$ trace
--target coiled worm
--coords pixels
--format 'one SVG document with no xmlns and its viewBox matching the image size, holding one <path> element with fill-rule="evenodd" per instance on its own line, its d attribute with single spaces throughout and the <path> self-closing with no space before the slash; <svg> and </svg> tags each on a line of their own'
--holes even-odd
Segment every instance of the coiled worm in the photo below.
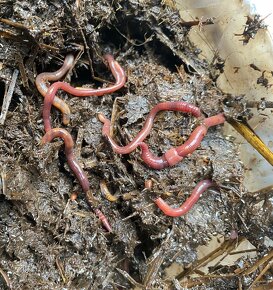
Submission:
<svg viewBox="0 0 273 290">
<path fill-rule="evenodd" d="M 149 134 L 152 128 L 153 124 L 156 114 L 160 111 L 178 111 L 191 114 L 196 117 L 201 117 L 201 112 L 199 108 L 191 104 L 181 101 L 177 101 L 175 102 L 162 102 L 153 107 L 147 117 L 142 129 L 130 143 L 125 146 L 120 146 L 111 138 L 110 133 L 110 128 L 111 124 L 109 120 L 101 113 L 98 114 L 98 118 L 103 124 L 102 132 L 104 136 L 106 136 L 114 151 L 119 154 L 126 154 L 130 153 L 137 148 L 140 142 L 142 142 Z"/>
<path fill-rule="evenodd" d="M 182 160 L 186 156 L 192 153 L 200 146 L 201 142 L 206 134 L 209 127 L 224 123 L 225 119 L 224 114 L 220 113 L 218 115 L 204 119 L 201 125 L 198 126 L 192 133 L 187 141 L 183 144 L 175 148 L 175 147 L 170 149 L 164 154 L 160 157 L 154 155 L 149 149 L 148 145 L 143 142 L 139 142 L 138 145 L 142 150 L 141 155 L 142 160 L 151 168 L 156 169 L 162 169 L 171 166 L 173 166 Z"/>
<path fill-rule="evenodd" d="M 65 58 L 64 62 L 61 68 L 58 70 L 54 72 L 44 72 L 37 75 L 35 82 L 37 88 L 41 95 L 45 97 L 48 90 L 48 87 L 47 82 L 50 81 L 55 81 L 59 80 L 72 68 L 74 61 L 74 57 L 72 54 L 68 54 Z M 63 124 L 66 125 L 69 123 L 70 110 L 68 105 L 61 99 L 59 97 L 55 96 L 53 100 L 53 106 L 54 106 L 62 112 L 63 118 Z"/>
<path fill-rule="evenodd" d="M 104 57 L 107 61 L 114 77 L 117 82 L 109 87 L 102 88 L 98 89 L 86 88 L 76 88 L 69 85 L 68 83 L 59 81 L 54 83 L 49 87 L 45 96 L 44 103 L 43 113 L 44 127 L 46 132 L 51 129 L 50 114 L 52 104 L 56 94 L 59 89 L 61 89 L 72 95 L 80 97 L 93 96 L 101 96 L 105 94 L 113 93 L 115 91 L 119 89 L 124 85 L 126 80 L 126 76 L 124 71 L 117 61 L 115 61 L 112 55 L 107 54 Z"/>
</svg>

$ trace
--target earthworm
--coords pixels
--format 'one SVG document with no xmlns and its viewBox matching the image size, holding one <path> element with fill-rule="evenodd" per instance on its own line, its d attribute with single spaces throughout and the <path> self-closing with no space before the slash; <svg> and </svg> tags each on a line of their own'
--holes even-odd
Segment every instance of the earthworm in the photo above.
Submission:
<svg viewBox="0 0 273 290">
<path fill-rule="evenodd" d="M 145 182 L 145 189 L 150 190 L 152 189 L 153 185 L 153 181 L 150 179 L 146 179 Z"/>
<path fill-rule="evenodd" d="M 131 152 L 137 148 L 138 144 L 144 140 L 149 134 L 153 125 L 154 120 L 156 115 L 159 111 L 178 111 L 186 113 L 190 113 L 196 117 L 200 117 L 201 113 L 200 109 L 191 104 L 185 102 L 179 101 L 174 102 L 162 102 L 153 107 L 147 117 L 142 129 L 130 143 L 125 146 L 120 146 L 111 138 L 110 133 L 110 128 L 111 124 L 109 120 L 101 113 L 98 114 L 98 118 L 103 124 L 102 132 L 104 136 L 106 136 L 110 144 L 115 152 L 119 154 L 127 154 Z"/>
<path fill-rule="evenodd" d="M 230 237 L 229 235 L 230 240 L 233 240 L 238 239 L 238 231 L 234 229 L 232 229 L 230 233 Z"/>
<path fill-rule="evenodd" d="M 115 195 L 111 194 L 111 193 L 108 188 L 106 183 L 105 180 L 101 180 L 100 183 L 100 189 L 101 191 L 108 201 L 112 202 L 116 202 L 118 199 Z"/>
<path fill-rule="evenodd" d="M 54 128 L 46 133 L 43 137 L 41 143 L 42 145 L 51 141 L 55 138 L 59 137 L 63 139 L 65 146 L 65 152 L 68 164 L 70 168 L 73 172 L 78 180 L 82 188 L 85 193 L 89 190 L 90 186 L 88 179 L 86 175 L 79 164 L 73 152 L 74 143 L 72 138 L 70 134 L 65 129 L 59 128 Z"/>
<path fill-rule="evenodd" d="M 124 85 L 126 80 L 126 76 L 124 71 L 117 61 L 115 61 L 112 55 L 107 54 L 104 57 L 107 61 L 113 75 L 115 79 L 115 84 L 109 87 L 97 89 L 87 88 L 76 88 L 69 85 L 68 83 L 59 81 L 54 83 L 48 88 L 46 96 L 45 96 L 43 112 L 44 127 L 46 132 L 51 129 L 50 118 L 50 114 L 52 103 L 54 99 L 56 92 L 61 89 L 72 95 L 80 97 L 91 96 L 101 96 L 105 94 L 113 93 L 115 91 L 119 89 Z"/>
<path fill-rule="evenodd" d="M 221 124 L 225 122 L 225 117 L 223 113 L 220 113 L 216 115 L 211 117 L 205 118 L 203 121 L 203 123 L 207 128 Z"/>
<path fill-rule="evenodd" d="M 160 157 L 153 155 L 149 149 L 147 144 L 143 142 L 139 142 L 138 145 L 142 150 L 141 157 L 146 164 L 150 167 L 154 169 L 162 169 L 176 164 L 182 160 L 186 156 L 192 153 L 199 147 L 202 140 L 206 134 L 209 127 L 224 123 L 225 119 L 224 114 L 220 113 L 218 115 L 204 119 L 201 125 L 198 126 L 192 133 L 188 140 L 182 145 L 175 148 L 171 148 Z"/>
<path fill-rule="evenodd" d="M 73 65 L 74 61 L 74 57 L 72 54 L 68 54 L 65 58 L 64 62 L 61 68 L 58 70 L 54 72 L 48 72 L 40 73 L 36 78 L 35 83 L 37 88 L 41 95 L 45 97 L 48 89 L 47 82 L 50 81 L 55 81 L 60 79 L 70 70 Z M 62 112 L 63 118 L 63 124 L 67 125 L 69 122 L 70 110 L 68 106 L 63 100 L 56 96 L 55 95 L 53 102 L 53 106 L 54 106 Z"/>
<path fill-rule="evenodd" d="M 106 218 L 99 209 L 93 208 L 92 199 L 92 195 L 90 191 L 90 185 L 87 177 L 76 158 L 73 151 L 74 143 L 72 138 L 70 134 L 65 129 L 59 128 L 55 128 L 48 131 L 43 137 L 41 141 L 42 145 L 46 143 L 50 142 L 55 138 L 59 137 L 64 140 L 65 148 L 65 152 L 68 164 L 71 169 L 78 180 L 80 184 L 85 195 L 89 205 L 93 210 L 102 222 L 105 227 L 108 231 L 111 231 L 111 228 Z M 73 195 L 72 199 L 76 198 Z"/>
<path fill-rule="evenodd" d="M 73 201 L 77 199 L 78 195 L 78 193 L 74 192 L 70 195 L 70 200 Z"/>
<path fill-rule="evenodd" d="M 178 217 L 183 215 L 187 213 L 193 206 L 198 200 L 203 193 L 209 188 L 215 186 L 215 183 L 211 181 L 213 180 L 206 179 L 199 182 L 193 190 L 190 196 L 181 206 L 177 208 L 173 208 L 166 203 L 162 198 L 157 198 L 155 201 L 156 205 L 163 211 L 165 215 L 173 217 Z"/>
<path fill-rule="evenodd" d="M 94 211 L 95 213 L 99 218 L 106 229 L 110 232 L 112 232 L 112 229 L 107 219 L 104 214 L 99 210 L 101 209 L 95 208 Z"/>
<path fill-rule="evenodd" d="M 142 150 L 141 155 L 141 157 L 145 164 L 147 164 L 150 168 L 157 169 L 159 170 L 167 167 L 170 166 L 167 160 L 166 159 L 165 154 L 160 157 L 159 157 L 155 155 L 150 151 L 148 146 L 147 144 L 143 142 L 139 142 L 138 145 L 141 149 Z M 179 161 L 180 161 L 184 158 L 180 157 Z"/>
</svg>

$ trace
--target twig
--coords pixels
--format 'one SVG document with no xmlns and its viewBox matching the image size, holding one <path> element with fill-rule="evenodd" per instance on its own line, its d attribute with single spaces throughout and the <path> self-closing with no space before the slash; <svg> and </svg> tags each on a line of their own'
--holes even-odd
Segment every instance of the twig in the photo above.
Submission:
<svg viewBox="0 0 273 290">
<path fill-rule="evenodd" d="M 273 250 L 271 250 L 268 254 L 257 261 L 249 268 L 245 270 L 246 269 L 243 269 L 242 274 L 245 275 L 249 275 L 259 268 L 259 267 L 265 263 L 269 260 L 273 258 Z"/>
<path fill-rule="evenodd" d="M 179 282 L 178 280 L 174 279 L 176 285 L 182 287 L 182 289 L 190 289 L 190 288 L 202 285 L 203 286 L 217 279 L 222 279 L 220 280 L 226 279 L 230 281 L 232 278 L 236 277 L 236 274 L 232 273 L 224 275 L 209 275 L 201 277 L 195 277 L 191 279 L 189 279 L 185 281 Z M 168 288 L 171 289 L 173 288 Z"/>
<path fill-rule="evenodd" d="M 273 262 L 271 259 L 268 263 L 256 278 L 249 287 L 248 289 L 251 290 L 254 285 L 255 284 L 260 280 L 263 275 L 267 272 L 270 267 L 271 269 L 272 263 Z"/>
<path fill-rule="evenodd" d="M 92 58 L 91 60 L 90 48 L 87 43 L 85 35 L 76 18 L 76 22 L 80 31 L 84 44 L 84 45 L 88 59 L 89 63 L 90 72 L 93 79 L 103 83 L 103 82 L 108 83 L 109 83 L 109 81 L 99 77 L 95 76 L 95 71 L 94 73 Z"/>
<path fill-rule="evenodd" d="M 144 289 L 150 289 L 150 288 L 156 277 L 158 273 L 160 267 L 163 262 L 165 257 L 164 258 L 164 253 L 160 250 L 157 257 L 155 257 L 153 261 L 147 271 L 147 273 L 144 279 Z"/>
<path fill-rule="evenodd" d="M 77 156 L 81 156 L 82 142 L 83 142 L 84 134 L 84 128 L 80 127 L 78 130 L 77 138 L 75 144 L 76 142 L 75 147 L 75 153 Z"/>
<path fill-rule="evenodd" d="M 20 23 L 12 21 L 8 19 L 0 18 L 0 22 L 7 24 L 7 25 L 12 26 L 21 30 L 26 30 L 26 31 L 30 30 L 30 28 Z"/>
<path fill-rule="evenodd" d="M 229 255 L 235 255 L 247 253 L 252 252 L 257 252 L 257 249 L 255 248 L 253 249 L 244 250 L 231 252 L 230 251 Z"/>
<path fill-rule="evenodd" d="M 233 119 L 229 119 L 228 122 L 232 125 L 234 129 L 240 133 L 252 147 L 256 149 L 272 166 L 273 164 L 273 153 L 256 134 L 249 126 L 243 123 Z"/>
<path fill-rule="evenodd" d="M 22 56 L 19 52 L 16 56 L 19 68 L 22 81 L 24 87 L 29 88 L 28 79 L 25 68 Z"/>
<path fill-rule="evenodd" d="M 0 185 L 2 188 L 2 194 L 5 195 L 6 195 L 6 181 L 5 183 L 6 177 L 6 172 L 4 168 L 1 172 L 1 176 Z"/>
<path fill-rule="evenodd" d="M 58 258 L 60 257 L 56 257 L 55 261 L 61 277 L 63 281 L 63 283 L 65 283 L 66 285 L 67 281 L 67 280 L 65 276 L 65 272 L 64 267 L 62 261 Z"/>
<path fill-rule="evenodd" d="M 249 228 L 243 218 L 239 212 L 237 212 L 237 214 L 242 222 L 242 223 L 247 231 L 249 231 Z"/>
<path fill-rule="evenodd" d="M 252 288 L 252 290 L 272 290 L 273 288 L 273 282 L 270 282 L 269 284 L 257 286 L 257 287 Z"/>
<path fill-rule="evenodd" d="M 195 263 L 189 268 L 177 275 L 175 278 L 176 279 L 180 281 L 181 280 L 185 277 L 189 275 L 195 271 L 195 269 L 197 269 L 208 264 L 211 261 L 220 256 L 224 253 L 228 251 L 229 252 L 234 249 L 237 245 L 237 244 L 238 243 L 233 240 L 229 240 L 224 242 L 217 248 L 201 259 L 199 260 Z M 240 244 L 244 239 L 245 238 L 239 238 L 238 244 Z"/>
<path fill-rule="evenodd" d="M 146 44 L 147 43 L 152 41 L 155 35 L 153 34 L 151 35 L 147 38 L 146 38 L 144 42 L 140 43 L 139 44 L 131 40 L 125 35 L 115 26 L 114 27 L 121 36 L 125 38 L 128 42 L 134 46 L 142 46 Z"/>
<path fill-rule="evenodd" d="M 10 280 L 7 274 L 0 268 L 0 273 L 2 276 L 6 284 L 9 289 L 12 289 L 12 285 Z"/>
<path fill-rule="evenodd" d="M 11 100 L 14 90 L 15 86 L 19 71 L 16 69 L 15 69 L 12 76 L 8 90 L 4 97 L 2 109 L 0 117 L 0 125 L 3 125 L 5 121 L 8 110 Z"/>
<path fill-rule="evenodd" d="M 117 104 L 121 99 L 121 101 L 125 98 L 123 97 L 116 97 L 113 104 L 111 116 L 111 123 L 110 132 L 110 136 L 113 137 L 114 133 L 114 125 L 116 121 L 123 112 L 118 112 L 118 104 Z"/>
<path fill-rule="evenodd" d="M 151 261 L 146 264 L 149 266 L 147 270 L 146 275 L 143 280 L 143 283 L 144 289 L 151 289 L 151 286 L 155 279 L 158 274 L 159 269 L 162 264 L 164 260 L 166 251 L 169 247 L 169 241 L 171 237 L 173 234 L 173 229 L 168 235 L 165 240 L 161 243 L 159 250 L 155 252 L 151 259 L 153 259 Z"/>
<path fill-rule="evenodd" d="M 214 24 L 214 18 L 209 18 L 204 21 L 198 20 L 183 22 L 182 21 L 181 26 L 186 27 L 198 26 L 209 25 Z"/>
<path fill-rule="evenodd" d="M 126 278 L 130 283 L 136 287 L 139 287 L 141 290 L 143 287 L 143 285 L 142 285 L 136 281 L 125 271 L 118 268 L 115 269 L 123 276 L 125 277 L 123 278 Z"/>
</svg>

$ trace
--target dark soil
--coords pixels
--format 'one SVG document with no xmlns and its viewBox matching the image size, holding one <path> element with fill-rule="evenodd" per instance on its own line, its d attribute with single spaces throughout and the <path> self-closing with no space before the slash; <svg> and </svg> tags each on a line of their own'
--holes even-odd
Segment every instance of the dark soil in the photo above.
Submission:
<svg viewBox="0 0 273 290">
<path fill-rule="evenodd" d="M 13 289 L 126 289 L 142 285 L 143 289 L 173 289 L 173 284 L 164 275 L 164 269 L 175 261 L 186 267 L 197 259 L 196 248 L 209 240 L 211 235 L 221 234 L 227 237 L 233 229 L 247 236 L 259 245 L 260 240 L 252 236 L 251 229 L 256 230 L 259 220 L 249 219 L 250 227 L 246 228 L 236 213 L 241 212 L 241 217 L 250 217 L 256 200 L 252 195 L 250 205 L 241 202 L 237 192 L 242 193 L 243 167 L 238 156 L 238 150 L 231 140 L 223 136 L 221 126 L 211 128 L 201 145 L 193 154 L 174 167 L 159 171 L 148 169 L 139 156 L 139 150 L 124 156 L 115 154 L 101 133 L 102 125 L 97 118 L 97 113 L 102 112 L 109 117 L 115 112 L 115 125 L 114 138 L 121 144 L 126 144 L 142 127 L 146 115 L 157 102 L 183 100 L 199 106 L 206 116 L 210 116 L 223 111 L 223 101 L 227 96 L 217 88 L 211 78 L 211 66 L 197 57 L 198 50 L 189 41 L 187 35 L 190 28 L 182 25 L 178 13 L 159 1 L 110 1 L 81 1 L 41 0 L 37 1 L 0 1 L 0 16 L 11 23 L 0 21 L 0 98 L 4 93 L 15 68 L 20 71 L 4 126 L 0 127 L 0 161 L 1 179 L 0 202 L 0 269 L 9 276 Z M 55 71 L 61 66 L 63 58 L 70 52 L 77 54 L 84 51 L 71 73 L 71 82 L 75 87 L 86 84 L 96 87 L 108 84 L 97 80 L 90 71 L 89 56 L 92 61 L 94 75 L 102 79 L 112 81 L 112 76 L 102 60 L 105 50 L 111 50 L 115 57 L 125 70 L 128 77 L 125 87 L 112 95 L 82 98 L 61 94 L 72 110 L 72 119 L 67 129 L 77 141 L 77 155 L 88 176 L 94 195 L 100 202 L 102 210 L 109 219 L 113 228 L 113 233 L 106 233 L 95 215 L 90 210 L 82 194 L 75 202 L 69 199 L 71 192 L 81 192 L 79 184 L 67 165 L 62 141 L 55 141 L 43 147 L 39 143 L 44 133 L 41 113 L 43 100 L 34 83 L 37 74 L 44 71 Z M 180 144 L 188 138 L 196 124 L 195 118 L 179 113 L 165 112 L 158 115 L 152 131 L 147 140 L 153 152 L 159 155 L 171 147 Z M 166 198 L 170 204 L 179 205 L 190 194 L 196 183 L 205 178 L 212 178 L 219 188 L 207 191 L 196 205 L 184 218 L 167 218 L 155 207 L 153 200 L 156 196 L 172 194 Z M 101 194 L 99 184 L 104 178 L 111 192 L 119 198 L 116 202 L 110 202 Z M 205 289 L 234 289 L 234 282 L 221 280 L 218 284 Z M 60 113 L 53 108 L 52 117 L 54 127 L 63 127 Z M 152 191 L 144 190 L 144 181 L 153 178 L 154 186 Z M 267 221 L 262 223 L 265 231 L 272 222 L 272 215 L 267 215 Z M 0 276 L 0 289 L 7 287 L 5 279 Z M 214 70 L 213 75 L 220 73 Z"/>
</svg>

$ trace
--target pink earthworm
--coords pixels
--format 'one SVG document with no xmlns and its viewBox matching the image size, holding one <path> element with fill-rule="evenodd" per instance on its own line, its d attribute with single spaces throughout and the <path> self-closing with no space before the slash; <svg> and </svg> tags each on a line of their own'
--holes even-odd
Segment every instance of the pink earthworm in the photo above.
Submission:
<svg viewBox="0 0 273 290">
<path fill-rule="evenodd" d="M 93 96 L 103 96 L 101 95 L 112 93 L 117 90 L 124 86 L 126 80 L 126 76 L 124 71 L 117 61 L 115 61 L 112 55 L 107 54 L 104 57 L 107 61 L 113 75 L 115 79 L 115 84 L 109 87 L 97 89 L 87 88 L 76 88 L 69 85 L 68 83 L 59 81 L 54 83 L 48 88 L 46 96 L 45 96 L 43 112 L 44 127 L 46 132 L 51 129 L 50 118 L 50 114 L 52 103 L 58 90 L 61 89 L 72 95 L 80 97 Z"/>
<path fill-rule="evenodd" d="M 95 208 L 94 211 L 97 216 L 98 216 L 101 221 L 103 225 L 108 231 L 108 232 L 112 232 L 112 229 L 107 219 L 104 214 L 99 210 L 101 209 Z"/>
<path fill-rule="evenodd" d="M 190 196 L 181 206 L 177 208 L 173 208 L 166 203 L 162 198 L 159 198 L 155 199 L 155 202 L 158 207 L 159 208 L 163 211 L 165 215 L 173 217 L 178 217 L 183 215 L 187 213 L 194 205 L 199 199 L 200 197 L 207 189 L 217 185 L 212 181 L 208 179 L 207 179 L 199 182 L 193 190 Z"/>
<path fill-rule="evenodd" d="M 176 164 L 182 160 L 186 156 L 192 153 L 199 147 L 202 140 L 206 134 L 209 127 L 224 123 L 225 122 L 225 118 L 223 113 L 204 119 L 201 125 L 200 125 L 194 130 L 189 138 L 185 143 L 180 146 L 169 149 L 167 152 L 160 157 L 153 155 L 149 149 L 147 144 L 143 142 L 139 142 L 138 145 L 142 150 L 141 157 L 146 164 L 150 167 L 154 169 L 162 169 Z"/>
<path fill-rule="evenodd" d="M 68 164 L 71 169 L 78 180 L 86 196 L 87 196 L 87 201 L 92 210 L 94 211 L 101 221 L 106 229 L 110 232 L 112 231 L 109 223 L 106 218 L 99 209 L 93 207 L 92 203 L 92 199 L 88 197 L 93 195 L 90 192 L 90 184 L 87 177 L 76 158 L 73 151 L 74 143 L 72 138 L 70 134 L 65 129 L 59 128 L 55 128 L 48 131 L 43 137 L 41 141 L 42 145 L 49 142 L 58 137 L 64 140 L 65 148 L 65 152 Z"/>
<path fill-rule="evenodd" d="M 74 144 L 72 137 L 69 133 L 69 132 L 64 129 L 60 128 L 55 128 L 50 130 L 44 135 L 42 139 L 41 144 L 44 144 L 50 142 L 55 138 L 59 137 L 64 140 L 65 148 L 65 152 L 68 164 L 70 168 L 73 172 L 78 180 L 82 188 L 85 193 L 89 190 L 90 186 L 88 179 L 86 175 L 79 164 L 73 152 Z"/>
<path fill-rule="evenodd" d="M 103 124 L 102 132 L 104 136 L 106 136 L 110 144 L 115 152 L 119 154 L 126 154 L 130 153 L 137 148 L 140 142 L 141 142 L 150 134 L 156 114 L 160 111 L 178 111 L 186 113 L 190 113 L 196 117 L 201 117 L 201 112 L 199 108 L 191 104 L 181 101 L 177 101 L 175 102 L 162 102 L 153 107 L 147 117 L 142 129 L 130 143 L 125 146 L 120 146 L 111 138 L 110 133 L 110 128 L 111 124 L 109 120 L 101 113 L 98 114 L 98 118 Z"/>
<path fill-rule="evenodd" d="M 54 72 L 45 72 L 38 74 L 35 81 L 36 85 L 37 88 L 41 95 L 45 97 L 48 89 L 47 81 L 56 81 L 60 79 L 72 68 L 74 61 L 74 57 L 72 54 L 68 54 L 65 58 L 64 62 L 61 68 L 58 70 Z M 63 124 L 66 125 L 68 124 L 70 120 L 69 115 L 70 117 L 70 109 L 68 105 L 61 99 L 59 97 L 55 96 L 53 100 L 53 106 L 54 106 L 62 112 L 63 118 Z"/>
</svg>

